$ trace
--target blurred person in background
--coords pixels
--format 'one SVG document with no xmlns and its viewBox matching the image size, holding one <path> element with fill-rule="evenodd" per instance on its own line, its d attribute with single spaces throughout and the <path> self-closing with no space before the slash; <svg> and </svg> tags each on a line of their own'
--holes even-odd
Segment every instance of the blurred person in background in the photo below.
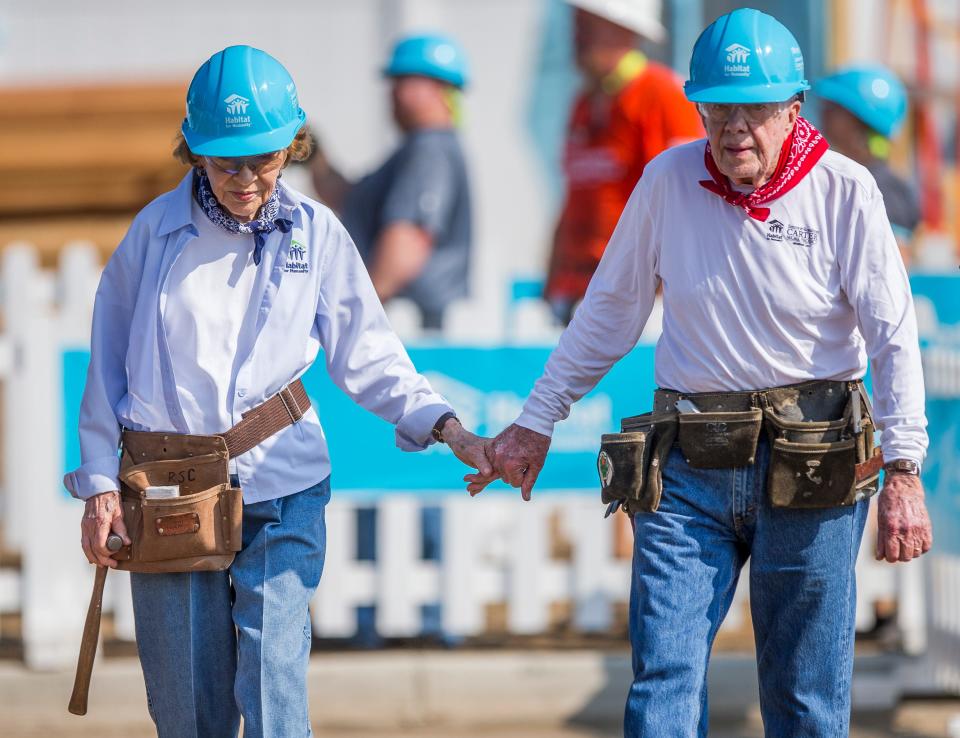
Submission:
<svg viewBox="0 0 960 738">
<path fill-rule="evenodd" d="M 883 196 L 885 207 L 906 264 L 910 264 L 910 244 L 921 217 L 916 188 L 894 172 L 888 164 L 892 140 L 902 128 L 908 109 L 908 97 L 906 88 L 893 72 L 879 65 L 845 67 L 814 84 L 814 91 L 822 100 L 823 133 L 833 148 L 866 167 L 874 177 Z"/>
<path fill-rule="evenodd" d="M 349 235 L 328 208 L 287 187 L 279 177 L 288 162 L 304 158 L 311 147 L 293 80 L 278 60 L 250 46 L 232 46 L 213 55 L 193 77 L 175 155 L 191 167 L 179 186 L 143 208 L 104 269 L 95 301 L 90 359 L 79 428 L 83 464 L 64 478 L 70 492 L 87 503 L 81 526 L 81 545 L 90 563 L 116 567 L 106 544 L 111 529 L 130 546 L 120 501 L 118 444 L 132 432 L 219 435 L 279 396 L 291 423 L 228 460 L 233 486 L 243 488 L 242 546 L 228 570 L 130 574 L 137 642 L 152 717 L 161 736 L 235 737 L 242 717 L 245 736 L 311 736 L 305 672 L 311 645 L 308 604 L 320 580 L 325 550 L 324 509 L 330 497 L 330 457 L 317 412 L 295 388 L 322 348 L 329 377 L 356 402 L 396 426 L 396 444 L 405 451 L 420 451 L 435 441 L 448 442 L 456 455 L 488 467 L 480 439 L 465 431 L 444 399 L 416 371 L 388 321 Z M 294 418 L 289 402 L 303 413 Z"/>
<path fill-rule="evenodd" d="M 648 59 L 637 47 L 641 40 L 662 41 L 666 33 L 660 21 L 660 0 L 567 0 L 574 8 L 574 48 L 577 64 L 583 76 L 583 88 L 572 109 L 563 164 L 567 193 L 555 231 L 544 294 L 559 322 L 568 323 L 595 270 L 624 207 L 647 163 L 667 147 L 702 137 L 703 130 L 694 106 L 683 97 L 681 82 L 670 69 Z"/>
<path fill-rule="evenodd" d="M 393 119 L 403 135 L 402 143 L 378 169 L 354 183 L 347 180 L 331 163 L 323 151 L 318 151 L 312 164 L 314 185 L 320 199 L 340 214 L 370 273 L 377 294 L 383 302 L 400 295 L 411 300 L 420 308 L 424 328 L 441 329 L 446 306 L 468 294 L 468 276 L 472 238 L 471 201 L 467 169 L 457 129 L 460 117 L 462 92 L 469 79 L 464 53 L 454 39 L 438 34 L 408 36 L 397 43 L 384 73 L 391 81 Z"/>
<path fill-rule="evenodd" d="M 919 474 L 927 446 L 923 369 L 910 287 L 877 185 L 864 167 L 836 152 L 800 113 L 807 84 L 798 40 L 779 20 L 753 9 L 740 9 L 716 19 L 695 41 L 685 93 L 702 115 L 708 138 L 670 149 L 651 162 L 636 186 L 579 308 L 514 423 L 496 437 L 489 451 L 496 472 L 528 500 L 546 458 L 555 424 L 636 344 L 662 285 L 665 323 L 656 349 L 654 412 L 624 420 L 624 433 L 605 436 L 598 464 L 609 513 L 622 506 L 633 518 L 635 538 L 629 617 L 634 675 L 627 699 L 623 734 L 629 738 L 707 736 L 707 673 L 713 641 L 732 602 L 741 570 L 749 561 L 750 601 L 765 735 L 827 738 L 849 735 L 856 603 L 855 562 L 881 467 L 885 472 L 878 504 L 879 533 L 874 555 L 891 563 L 912 561 L 931 549 L 932 531 Z M 875 410 L 871 409 L 861 380 L 872 363 Z M 479 493 L 490 479 L 467 474 L 471 494 Z M 874 452 L 873 426 L 882 430 L 882 456 Z"/>
</svg>

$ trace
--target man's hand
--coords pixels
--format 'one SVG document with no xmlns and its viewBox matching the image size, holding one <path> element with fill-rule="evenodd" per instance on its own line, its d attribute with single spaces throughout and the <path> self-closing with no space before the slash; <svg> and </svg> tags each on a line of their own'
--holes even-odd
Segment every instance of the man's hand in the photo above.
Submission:
<svg viewBox="0 0 960 738">
<path fill-rule="evenodd" d="M 458 459 L 469 466 L 477 469 L 480 475 L 493 479 L 497 478 L 487 452 L 489 440 L 477 436 L 464 429 L 456 418 L 450 418 L 445 422 L 441 432 L 444 441 L 451 449 Z"/>
<path fill-rule="evenodd" d="M 543 466 L 551 441 L 550 437 L 512 423 L 489 444 L 488 456 L 492 459 L 495 475 L 474 474 L 465 476 L 464 480 L 469 482 L 467 489 L 472 496 L 481 492 L 498 475 L 511 486 L 520 488 L 523 500 L 531 500 L 532 489 Z"/>
<path fill-rule="evenodd" d="M 113 491 L 97 495 L 86 500 L 86 505 L 81 525 L 81 544 L 88 561 L 93 564 L 115 568 L 117 563 L 106 546 L 107 538 L 112 531 L 121 537 L 125 545 L 130 545 L 131 541 L 128 537 L 122 515 L 122 508 L 119 492 Z"/>
<path fill-rule="evenodd" d="M 891 562 L 907 562 L 929 551 L 932 545 L 932 526 L 924 501 L 924 491 L 918 475 L 893 472 L 886 474 L 883 488 L 878 499 L 878 527 L 876 559 Z"/>
</svg>

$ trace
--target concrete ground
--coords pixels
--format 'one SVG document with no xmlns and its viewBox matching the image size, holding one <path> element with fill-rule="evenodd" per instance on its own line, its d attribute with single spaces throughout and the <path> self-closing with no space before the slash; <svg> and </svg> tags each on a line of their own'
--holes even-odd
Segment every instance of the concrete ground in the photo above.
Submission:
<svg viewBox="0 0 960 738">
<path fill-rule="evenodd" d="M 322 738 L 619 738 L 624 692 L 629 681 L 629 660 L 624 652 L 582 651 L 396 651 L 314 655 L 308 676 L 314 732 Z M 135 738 L 154 735 L 147 713 L 139 664 L 132 658 L 99 659 L 95 669 L 89 711 L 83 718 L 66 712 L 73 677 L 72 673 L 34 673 L 13 661 L 0 662 L 0 733 L 6 738 L 64 737 Z M 879 705 L 874 686 L 868 685 L 873 702 L 855 697 L 854 738 L 960 738 L 960 700 L 915 700 Z M 756 702 L 756 680 L 750 655 L 716 657 L 711 670 L 712 738 L 761 738 L 763 734 Z M 859 668 L 861 689 L 865 673 L 880 667 L 868 664 Z"/>
<path fill-rule="evenodd" d="M 345 731 L 314 728 L 316 738 L 622 738 L 622 733 L 614 729 L 603 731 L 589 731 L 560 728 L 514 727 L 509 726 L 478 731 L 471 729 L 414 729 L 387 732 L 377 731 Z M 931 738 L 948 734 L 939 732 L 893 732 L 868 728 L 854 728 L 850 734 L 850 738 Z M 96 735 L 105 738 L 153 738 L 156 734 L 148 729 L 136 732 L 123 732 L 117 731 L 103 732 L 82 728 L 56 734 L 67 738 L 83 738 Z M 760 738 L 764 735 L 759 727 L 747 727 L 712 725 L 710 731 L 711 738 Z M 37 738 L 51 734 L 28 730 L 23 732 L 4 733 L 11 738 Z"/>
</svg>

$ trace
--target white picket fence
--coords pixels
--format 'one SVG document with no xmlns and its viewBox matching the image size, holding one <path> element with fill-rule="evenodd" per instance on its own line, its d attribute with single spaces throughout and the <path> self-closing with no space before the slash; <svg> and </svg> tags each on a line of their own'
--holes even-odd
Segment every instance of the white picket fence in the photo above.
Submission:
<svg viewBox="0 0 960 738">
<path fill-rule="evenodd" d="M 418 636 L 423 630 L 423 606 L 439 605 L 442 632 L 451 637 L 484 634 L 490 605 L 505 605 L 507 631 L 512 634 L 542 634 L 551 624 L 551 607 L 558 602 L 569 603 L 573 628 L 581 633 L 604 632 L 613 624 L 615 608 L 629 599 L 630 563 L 614 556 L 612 521 L 603 520 L 594 491 L 572 490 L 566 493 L 541 494 L 531 505 L 502 493 L 471 500 L 462 493 L 427 498 L 389 492 L 368 501 L 335 492 L 327 511 L 328 542 L 324 575 L 312 609 L 314 633 L 320 638 L 344 638 L 356 634 L 358 608 L 375 607 L 377 633 L 384 637 Z M 64 668 L 74 663 L 93 575 L 79 548 L 80 505 L 62 490 L 63 434 L 77 432 L 64 423 L 62 353 L 65 348 L 86 346 L 99 267 L 93 248 L 81 243 L 66 247 L 57 272 L 40 271 L 32 248 L 21 243 L 4 249 L 0 263 L 0 305 L 5 321 L 0 343 L 0 377 L 3 383 L 1 498 L 3 549 L 20 553 L 21 566 L 0 569 L 0 614 L 19 613 L 25 662 L 34 669 Z M 921 564 L 896 569 L 874 561 L 866 544 L 858 561 L 858 629 L 873 626 L 873 602 L 900 598 L 903 623 L 912 650 L 924 648 L 927 614 L 923 606 Z M 948 582 L 936 590 L 938 648 L 960 652 L 960 624 L 954 615 L 960 602 L 960 572 L 932 560 L 936 574 Z M 113 572 L 109 577 L 104 610 L 112 615 L 115 638 L 134 639 L 128 576 Z M 532 303 L 513 312 L 511 339 L 516 341 L 552 335 L 542 308 Z M 428 504 L 442 509 L 441 555 L 436 561 L 422 558 L 421 507 Z M 377 512 L 375 561 L 357 560 L 357 510 L 373 505 Z M 724 627 L 740 626 L 747 594 L 745 575 Z M 558 521 L 570 552 L 560 560 L 551 556 Z M 454 319 L 454 334 L 463 339 L 469 320 Z M 394 321 L 402 324 L 407 306 L 394 307 Z M 408 314 L 405 334 L 416 332 Z"/>
</svg>

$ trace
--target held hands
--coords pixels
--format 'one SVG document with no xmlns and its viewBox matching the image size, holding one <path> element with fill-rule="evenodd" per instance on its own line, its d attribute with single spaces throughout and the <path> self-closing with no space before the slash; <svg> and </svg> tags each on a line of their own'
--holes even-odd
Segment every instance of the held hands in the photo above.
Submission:
<svg viewBox="0 0 960 738">
<path fill-rule="evenodd" d="M 518 425 L 512 424 L 491 441 L 487 442 L 487 457 L 492 461 L 493 472 L 485 475 L 481 469 L 479 474 L 467 474 L 463 480 L 468 482 L 467 490 L 473 497 L 485 489 L 487 485 L 499 477 L 512 486 L 521 488 L 522 499 L 530 501 L 533 487 L 543 466 L 551 441 L 550 437 Z"/>
<path fill-rule="evenodd" d="M 497 478 L 487 452 L 489 440 L 477 436 L 464 429 L 456 418 L 450 418 L 443 426 L 441 433 L 444 441 L 460 461 L 478 470 L 479 474 L 485 477 L 490 476 L 491 480 Z"/>
<path fill-rule="evenodd" d="M 924 501 L 924 491 L 918 475 L 892 472 L 886 475 L 882 491 L 878 498 L 878 527 L 876 559 L 891 562 L 907 562 L 929 551 L 932 545 L 932 526 Z"/>
<path fill-rule="evenodd" d="M 81 526 L 81 545 L 89 563 L 115 568 L 118 564 L 106 546 L 108 536 L 112 531 L 122 538 L 124 545 L 131 545 L 123 519 L 119 492 L 113 491 L 100 494 L 87 499 Z"/>
</svg>

